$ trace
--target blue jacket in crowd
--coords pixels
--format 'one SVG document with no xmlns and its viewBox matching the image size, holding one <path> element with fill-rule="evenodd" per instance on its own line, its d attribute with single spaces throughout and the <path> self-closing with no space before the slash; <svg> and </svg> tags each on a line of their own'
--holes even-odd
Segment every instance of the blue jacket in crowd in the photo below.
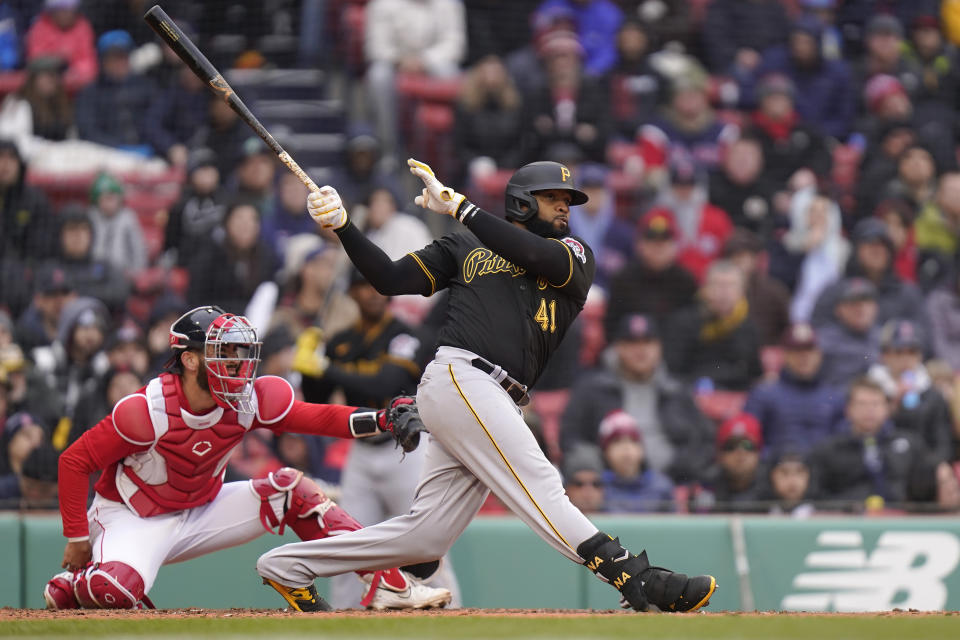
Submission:
<svg viewBox="0 0 960 640">
<path fill-rule="evenodd" d="M 614 513 L 631 513 L 665 511 L 672 510 L 673 492 L 674 485 L 670 479 L 665 475 L 652 469 L 646 469 L 637 476 L 629 479 L 620 477 L 610 470 L 605 471 L 602 476 L 605 490 L 605 510 Z"/>
</svg>

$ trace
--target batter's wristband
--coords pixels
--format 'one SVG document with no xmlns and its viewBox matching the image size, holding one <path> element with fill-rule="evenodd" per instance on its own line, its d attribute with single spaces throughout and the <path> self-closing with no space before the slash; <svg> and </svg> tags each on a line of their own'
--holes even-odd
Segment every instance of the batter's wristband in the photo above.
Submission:
<svg viewBox="0 0 960 640">
<path fill-rule="evenodd" d="M 466 225 L 479 209 L 476 205 L 465 199 L 464 199 L 456 211 L 455 216 L 459 222 Z"/>
</svg>

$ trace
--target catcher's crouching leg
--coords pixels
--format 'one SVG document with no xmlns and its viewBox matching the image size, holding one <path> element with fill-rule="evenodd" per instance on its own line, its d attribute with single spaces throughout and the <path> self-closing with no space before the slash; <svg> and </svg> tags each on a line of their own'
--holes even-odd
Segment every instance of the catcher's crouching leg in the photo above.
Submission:
<svg viewBox="0 0 960 640">
<path fill-rule="evenodd" d="M 599 532 L 578 546 L 577 552 L 585 561 L 585 565 L 602 580 L 612 585 L 620 591 L 624 608 L 632 608 L 638 611 L 647 611 L 651 604 L 663 611 L 685 612 L 694 611 L 707 605 L 717 585 L 714 576 L 704 575 L 689 577 L 685 574 L 650 565 L 645 550 L 638 555 L 633 555 L 621 545 L 618 538 L 612 538 L 603 532 Z"/>
<path fill-rule="evenodd" d="M 253 490 L 261 497 L 261 521 L 270 532 L 279 525 L 277 533 L 281 534 L 288 525 L 302 540 L 316 540 L 361 529 L 362 525 L 328 497 L 312 479 L 303 476 L 303 472 L 290 468 L 284 468 L 270 474 L 265 478 L 251 481 Z M 394 608 L 398 609 L 440 607 L 445 606 L 452 597 L 448 590 L 432 588 L 422 584 L 417 578 L 397 568 L 372 572 L 357 571 L 358 577 L 370 587 L 361 602 L 364 607 L 379 609 Z M 270 584 L 296 609 L 301 610 L 301 604 L 314 610 L 331 608 L 317 595 L 314 586 L 304 589 L 296 589 L 277 584 L 265 578 L 265 583 Z M 268 499 L 281 493 L 285 494 L 283 519 L 277 518 Z"/>
<path fill-rule="evenodd" d="M 145 594 L 143 577 L 132 567 L 122 562 L 111 561 L 99 564 L 92 564 L 78 572 L 63 572 L 53 577 L 44 588 L 44 597 L 48 609 L 94 608 L 113 609 L 124 609 L 141 608 L 145 605 L 153 608 Z"/>
</svg>

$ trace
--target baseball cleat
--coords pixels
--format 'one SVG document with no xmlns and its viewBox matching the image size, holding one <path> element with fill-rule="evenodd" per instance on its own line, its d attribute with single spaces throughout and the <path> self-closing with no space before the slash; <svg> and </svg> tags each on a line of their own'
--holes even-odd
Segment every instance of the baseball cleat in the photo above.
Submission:
<svg viewBox="0 0 960 640">
<path fill-rule="evenodd" d="M 652 567 L 642 575 L 644 592 L 650 604 L 665 612 L 693 612 L 708 605 L 717 585 L 715 577 L 708 575 L 689 577 L 681 573 L 677 573 L 658 567 Z M 676 594 L 676 589 L 682 585 L 679 595 Z"/>
<path fill-rule="evenodd" d="M 54 576 L 44 587 L 43 596 L 46 603 L 46 608 L 51 610 L 74 609 L 79 607 L 73 591 L 73 572 L 65 571 Z"/>
<path fill-rule="evenodd" d="M 440 608 L 444 607 L 453 599 L 450 591 L 444 588 L 436 588 L 428 586 L 407 572 L 401 571 L 402 576 L 405 580 L 405 586 L 401 589 L 386 580 L 380 580 L 374 590 L 372 599 L 365 605 L 369 609 L 377 610 L 396 609 L 417 609 Z M 370 583 L 374 578 L 372 574 L 361 578 L 365 582 Z"/>
<path fill-rule="evenodd" d="M 304 612 L 329 611 L 333 609 L 317 592 L 314 584 L 302 588 L 294 587 L 287 587 L 267 578 L 263 578 L 263 583 L 273 587 L 289 604 L 294 610 Z"/>
</svg>

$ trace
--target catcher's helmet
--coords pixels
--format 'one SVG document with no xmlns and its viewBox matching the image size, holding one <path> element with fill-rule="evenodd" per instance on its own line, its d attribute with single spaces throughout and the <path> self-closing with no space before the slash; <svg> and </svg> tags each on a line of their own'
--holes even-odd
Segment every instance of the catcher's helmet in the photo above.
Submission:
<svg viewBox="0 0 960 640">
<path fill-rule="evenodd" d="M 583 205 L 588 199 L 587 195 L 574 187 L 570 170 L 563 164 L 550 161 L 538 161 L 526 165 L 517 170 L 510 179 L 507 185 L 505 195 L 505 211 L 507 219 L 525 222 L 538 214 L 538 204 L 533 192 L 555 189 L 567 190 L 572 196 L 571 205 Z"/>
<path fill-rule="evenodd" d="M 170 346 L 176 352 L 169 363 L 179 369 L 180 353 L 188 349 L 203 352 L 209 389 L 218 405 L 248 414 L 254 410 L 252 402 L 252 385 L 260 359 L 261 343 L 258 339 L 256 330 L 245 317 L 226 313 L 220 308 L 215 306 L 203 306 L 189 311 L 172 324 L 170 330 Z"/>
</svg>

